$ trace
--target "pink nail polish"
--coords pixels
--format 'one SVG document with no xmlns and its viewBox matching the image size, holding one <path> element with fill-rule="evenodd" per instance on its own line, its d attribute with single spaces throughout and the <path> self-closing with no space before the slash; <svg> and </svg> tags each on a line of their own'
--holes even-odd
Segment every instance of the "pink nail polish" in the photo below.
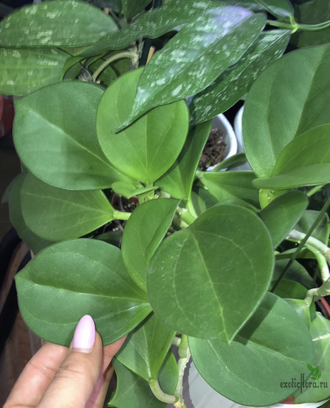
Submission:
<svg viewBox="0 0 330 408">
<path fill-rule="evenodd" d="M 83 352 L 90 352 L 95 342 L 95 325 L 93 320 L 91 316 L 86 315 L 81 318 L 76 327 L 74 335 L 73 340 L 72 346 L 75 350 Z"/>
</svg>

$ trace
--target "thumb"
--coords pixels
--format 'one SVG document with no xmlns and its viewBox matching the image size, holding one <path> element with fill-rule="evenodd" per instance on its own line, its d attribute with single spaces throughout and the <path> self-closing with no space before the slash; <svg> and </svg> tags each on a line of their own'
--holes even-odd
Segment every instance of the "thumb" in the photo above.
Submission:
<svg viewBox="0 0 330 408">
<path fill-rule="evenodd" d="M 90 315 L 85 315 L 79 322 L 75 330 L 72 347 L 68 355 L 56 373 L 46 392 L 38 405 L 38 408 L 64 408 L 84 408 L 88 400 L 99 377 L 102 366 L 102 341 L 100 336 L 95 330 L 95 325 L 93 320 Z"/>
</svg>

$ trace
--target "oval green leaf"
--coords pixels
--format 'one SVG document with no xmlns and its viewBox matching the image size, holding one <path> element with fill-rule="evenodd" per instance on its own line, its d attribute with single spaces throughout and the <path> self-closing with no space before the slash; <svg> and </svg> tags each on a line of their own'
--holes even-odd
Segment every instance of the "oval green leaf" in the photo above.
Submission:
<svg viewBox="0 0 330 408">
<path fill-rule="evenodd" d="M 137 86 L 142 70 L 136 70 L 122 76 L 110 86 L 104 94 L 99 105 L 97 115 L 97 132 L 100 144 L 106 156 L 113 165 L 125 174 L 142 182 L 149 186 L 168 170 L 178 156 L 184 144 L 188 132 L 189 120 L 188 110 L 184 101 L 160 107 L 151 111 L 128 128 L 118 134 L 112 134 L 111 130 L 119 125 L 122 121 L 131 111 Z"/>
<path fill-rule="evenodd" d="M 329 216 L 326 212 L 322 217 L 320 221 L 312 232 L 311 236 L 319 240 L 325 244 L 328 244 L 329 239 L 330 227 Z M 319 214 L 319 211 L 310 210 L 306 210 L 302 216 L 299 221 L 294 227 L 294 229 L 303 233 L 307 234 L 309 230 L 315 221 Z"/>
<path fill-rule="evenodd" d="M 128 275 L 122 262 L 120 250 L 113 246 L 97 240 L 80 239 L 56 244 L 40 252 L 16 277 L 16 282 L 20 310 L 23 318 L 32 331 L 45 340 L 58 344 L 69 346 L 77 323 L 83 315 L 88 314 L 92 316 L 96 325 L 96 330 L 100 333 L 104 345 L 112 343 L 134 329 L 151 311 L 150 306 L 144 292 L 137 287 Z"/>
<path fill-rule="evenodd" d="M 243 135 L 245 151 L 249 162 L 256 175 L 263 178 L 270 177 L 276 162 L 284 147 L 298 135 L 314 127 L 330 122 L 330 78 L 328 74 L 330 67 L 330 50 L 328 45 L 318 47 L 303 49 L 289 53 L 274 63 L 263 72 L 251 88 L 246 101 L 243 118 Z"/>
<path fill-rule="evenodd" d="M 143 378 L 147 381 L 158 378 L 158 374 L 170 348 L 173 339 L 175 335 L 175 331 L 171 330 L 166 326 L 153 314 L 152 314 L 128 336 L 122 348 L 116 356 L 117 359 L 129 369 Z"/>
<path fill-rule="evenodd" d="M 139 85 L 132 109 L 123 121 L 116 131 L 123 129 L 143 114 L 156 106 L 162 105 L 177 101 L 198 93 L 211 84 L 225 69 L 237 62 L 247 49 L 257 38 L 265 23 L 265 16 L 261 14 L 254 14 L 244 8 L 230 7 L 216 7 L 203 11 L 199 17 L 187 23 L 184 27 L 174 38 L 170 40 L 162 50 L 156 53 L 146 67 L 139 81 Z"/>
<path fill-rule="evenodd" d="M 131 181 L 117 171 L 108 161 L 98 144 L 95 126 L 97 107 L 103 94 L 103 88 L 93 84 L 79 81 L 63 82 L 42 89 L 16 102 L 16 114 L 14 126 L 14 136 L 15 146 L 22 161 L 32 173 L 45 182 L 56 187 L 72 190 L 94 190 L 110 187 L 113 182 L 121 180 Z M 76 114 L 75 118 L 72 117 L 73 107 Z"/>
<path fill-rule="evenodd" d="M 60 81 L 62 76 L 62 71 L 68 58 L 71 58 L 68 54 L 58 49 L 37 49 L 31 50 L 21 49 L 17 50 L 13 49 L 0 49 L 0 93 L 7 95 L 16 95 L 23 96 L 43 87 Z"/>
<path fill-rule="evenodd" d="M 44 183 L 29 173 L 25 180 L 21 190 L 21 202 L 23 218 L 27 226 L 37 235 L 47 240 L 54 241 L 58 241 L 80 237 L 102 226 L 115 218 L 113 213 L 115 211 L 102 191 L 98 190 L 90 191 L 70 191 L 57 188 Z"/>
<path fill-rule="evenodd" d="M 83 2 L 63 0 L 54 1 L 56 2 L 51 1 L 35 4 L 22 8 L 11 14 L 0 23 L 0 43 L 2 47 L 13 47 L 17 48 L 50 46 L 77 47 L 91 44 L 98 40 L 107 33 L 118 30 L 114 21 L 107 15 L 97 8 Z"/>
<path fill-rule="evenodd" d="M 216 391 L 239 404 L 254 406 L 267 406 L 284 400 L 292 394 L 293 388 L 281 388 L 281 383 L 287 381 L 291 382 L 293 377 L 299 379 L 301 374 L 308 375 L 307 361 L 314 363 L 314 352 L 312 338 L 304 322 L 298 315 L 286 302 L 275 295 L 268 292 L 261 304 L 252 317 L 240 331 L 229 346 L 220 340 L 209 340 L 193 338 L 188 339 L 195 366 L 203 377 Z"/>
<path fill-rule="evenodd" d="M 294 190 L 295 191 L 290 191 L 278 197 L 262 210 L 258 213 L 265 223 L 269 230 L 273 239 L 274 248 L 276 248 L 285 238 L 302 216 L 308 205 L 308 200 L 306 195 L 300 191 Z"/>
<path fill-rule="evenodd" d="M 178 204 L 178 200 L 162 199 L 148 201 L 136 208 L 132 214 L 125 227 L 122 244 L 122 254 L 125 265 L 130 275 L 139 287 L 146 291 L 146 267 L 151 258 L 161 243 L 172 222 Z"/>
<path fill-rule="evenodd" d="M 258 188 L 268 188 L 280 190 L 312 185 L 325 184 L 330 182 L 330 124 L 325 124 L 311 129 L 296 137 L 289 143 L 284 148 L 277 159 L 270 178 L 266 179 L 257 179 L 252 182 Z"/>
<path fill-rule="evenodd" d="M 167 325 L 178 332 L 201 338 L 217 338 L 230 343 L 235 335 L 255 311 L 267 291 L 272 274 L 274 261 L 272 243 L 267 229 L 255 213 L 243 207 L 221 205 L 204 212 L 190 227 L 173 234 L 165 240 L 149 263 L 147 270 L 147 289 L 150 302 L 156 315 Z M 238 226 L 244 226 L 244 235 Z"/>
</svg>

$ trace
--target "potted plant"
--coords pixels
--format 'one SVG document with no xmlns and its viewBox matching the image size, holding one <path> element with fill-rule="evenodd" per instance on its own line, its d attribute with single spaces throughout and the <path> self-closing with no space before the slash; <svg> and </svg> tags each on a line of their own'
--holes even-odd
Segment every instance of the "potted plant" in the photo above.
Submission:
<svg viewBox="0 0 330 408">
<path fill-rule="evenodd" d="M 297 50 L 282 57 L 292 30 L 321 28 L 317 26 L 301 26 L 295 22 L 291 5 L 286 1 L 228 2 L 167 1 L 160 7 L 143 12 L 148 2 L 125 2 L 107 14 L 85 3 L 61 0 L 33 5 L 14 13 L 0 23 L 0 92 L 25 97 L 16 101 L 14 140 L 25 170 L 11 186 L 9 200 L 12 222 L 37 255 L 16 277 L 21 314 L 30 328 L 43 339 L 68 346 L 75 326 L 81 315 L 91 314 L 106 345 L 129 333 L 127 342 L 114 361 L 118 385 L 108 404 L 117 407 L 164 406 L 165 402 L 184 408 L 182 380 L 190 355 L 202 376 L 218 392 L 242 405 L 264 406 L 282 401 L 293 394 L 297 402 L 319 401 L 327 397 L 329 321 L 315 311 L 315 302 L 329 292 L 328 250 L 329 226 L 326 212 L 330 199 L 317 212 L 309 210 L 309 199 L 329 181 L 329 45 Z M 197 168 L 214 116 L 228 108 L 248 92 L 242 128 L 247 159 L 254 171 L 204 172 Z M 159 38 L 173 29 L 176 33 L 145 67 L 138 67 L 143 48 L 141 38 Z M 246 161 L 243 153 L 225 160 L 220 167 L 228 168 Z M 315 272 L 314 280 L 296 259 L 311 259 Z M 131 213 L 123 200 L 136 196 L 139 204 Z M 178 346 L 178 363 L 169 347 Z M 306 383 L 320 385 L 324 381 L 322 388 L 307 388 Z M 267 11 L 278 19 L 266 19 Z M 194 96 L 188 108 L 185 99 Z M 107 231 L 113 221 L 118 227 Z M 263 31 L 265 25 L 278 28 Z"/>
</svg>

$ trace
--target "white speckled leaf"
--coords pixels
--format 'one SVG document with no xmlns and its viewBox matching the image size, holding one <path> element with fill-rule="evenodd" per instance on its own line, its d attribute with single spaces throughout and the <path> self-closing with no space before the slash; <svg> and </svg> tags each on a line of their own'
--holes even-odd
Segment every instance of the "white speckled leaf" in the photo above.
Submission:
<svg viewBox="0 0 330 408">
<path fill-rule="evenodd" d="M 0 23 L 0 46 L 5 47 L 29 47 L 52 46 L 64 46 L 77 47 L 92 44 L 108 32 L 117 31 L 117 27 L 113 20 L 99 9 L 83 2 L 62 0 L 48 2 L 35 4 L 18 10 L 10 15 Z"/>
<path fill-rule="evenodd" d="M 273 30 L 262 33 L 257 40 L 236 64 L 230 67 L 225 71 L 208 87 L 197 95 L 193 100 L 190 106 L 191 118 L 191 122 L 195 124 L 206 121 L 225 111 L 235 104 L 240 98 L 246 94 L 254 81 L 265 68 L 281 57 L 286 47 L 290 37 L 290 30 Z"/>
<path fill-rule="evenodd" d="M 11 95 L 25 95 L 43 87 L 60 81 L 63 69 L 67 59 L 71 57 L 68 54 L 58 49 L 36 49 L 30 50 L 0 49 L 0 94 Z"/>
<path fill-rule="evenodd" d="M 196 16 L 199 16 L 202 11 L 216 7 L 224 7 L 224 4 L 214 4 L 214 2 L 207 0 L 197 2 L 193 0 L 186 0 L 184 1 L 174 1 L 159 8 L 150 11 L 143 14 L 132 23 L 123 28 L 120 32 L 115 32 L 104 35 L 98 42 L 90 47 L 84 54 L 87 56 L 96 54 L 110 49 L 115 50 L 122 49 L 127 47 L 137 40 L 144 37 L 151 38 L 156 38 L 172 30 L 178 29 L 183 25 Z"/>
<path fill-rule="evenodd" d="M 265 23 L 265 17 L 262 13 L 254 15 L 250 11 L 235 7 L 226 7 L 205 10 L 199 17 L 185 26 L 160 52 L 156 53 L 145 69 L 141 76 L 132 112 L 129 117 L 117 131 L 127 126 L 147 111 L 157 106 L 174 102 L 195 94 L 206 87 L 226 69 L 238 61 L 246 50 L 257 38 Z"/>
</svg>

